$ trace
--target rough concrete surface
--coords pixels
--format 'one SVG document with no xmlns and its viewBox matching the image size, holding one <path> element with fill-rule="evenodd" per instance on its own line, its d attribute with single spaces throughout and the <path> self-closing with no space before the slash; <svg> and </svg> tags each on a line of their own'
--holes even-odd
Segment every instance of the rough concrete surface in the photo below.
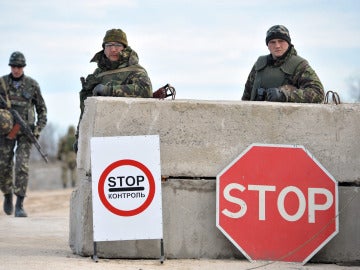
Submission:
<svg viewBox="0 0 360 270">
<path fill-rule="evenodd" d="M 203 269 L 212 270 L 219 269 L 236 270 L 247 269 L 325 269 L 329 270 L 348 269 L 354 270 L 360 268 L 359 266 L 345 266 L 333 264 L 307 264 L 303 266 L 298 264 L 273 262 L 258 262 L 252 263 L 245 260 L 167 260 L 162 264 L 157 260 L 119 260 L 101 259 L 96 263 L 89 257 L 83 257 L 72 254 L 69 244 L 69 205 L 72 188 L 61 189 L 59 174 L 60 170 L 55 164 L 45 165 L 41 164 L 35 168 L 33 166 L 30 179 L 32 188 L 28 192 L 24 205 L 29 217 L 25 218 L 16 218 L 12 216 L 6 216 L 1 208 L 0 215 L 0 269 L 50 269 L 54 270 L 73 269 L 116 269 L 149 270 L 154 269 L 171 270 Z"/>
<path fill-rule="evenodd" d="M 360 144 L 357 136 L 360 132 L 359 120 L 360 116 L 360 103 L 346 104 L 300 104 L 230 101 L 172 100 L 164 100 L 131 98 L 91 97 L 86 100 L 85 112 L 80 125 L 78 160 L 78 173 L 82 181 L 71 200 L 70 206 L 70 241 L 73 252 L 82 256 L 88 256 L 93 253 L 91 187 L 92 180 L 91 161 L 91 137 L 110 137 L 160 135 L 161 174 L 164 180 L 169 179 L 178 184 L 184 184 L 182 189 L 176 186 L 166 189 L 170 181 L 165 181 L 162 185 L 164 237 L 164 245 L 165 255 L 170 259 L 210 258 L 215 259 L 246 259 L 241 257 L 241 252 L 215 227 L 216 198 L 214 180 L 218 174 L 245 151 L 252 144 L 303 146 L 308 152 L 309 156 L 316 160 L 340 184 L 338 205 L 340 206 L 339 223 L 339 233 L 312 258 L 310 262 L 358 262 L 360 257 L 359 206 Z M 110 241 L 97 244 L 97 253 L 106 258 L 157 258 L 158 245 L 150 246 L 148 242 L 135 240 L 126 242 Z M 211 193 L 200 184 L 200 178 L 213 185 Z M 248 167 L 255 171 L 262 162 L 258 160 Z M 120 149 L 114 148 L 114 152 L 130 157 Z M 281 164 L 274 159 L 278 166 L 288 166 L 285 160 Z M 347 205 L 346 212 L 342 210 L 343 205 Z M 191 187 L 193 183 L 197 184 L 196 188 Z M 298 168 L 303 167 L 300 161 Z"/>
</svg>

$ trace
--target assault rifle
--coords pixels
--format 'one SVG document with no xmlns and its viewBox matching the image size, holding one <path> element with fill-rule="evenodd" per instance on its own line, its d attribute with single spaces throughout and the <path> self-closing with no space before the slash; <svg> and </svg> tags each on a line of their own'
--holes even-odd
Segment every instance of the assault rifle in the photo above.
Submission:
<svg viewBox="0 0 360 270">
<path fill-rule="evenodd" d="M 21 128 L 22 133 L 26 135 L 31 142 L 33 144 L 34 144 L 40 154 L 46 163 L 48 163 L 47 153 L 46 155 L 42 150 L 41 147 L 36 137 L 33 133 L 31 129 L 28 125 L 22 118 L 18 112 L 19 111 L 13 110 L 15 109 L 8 108 L 7 103 L 3 97 L 4 96 L 0 95 L 0 105 L 6 109 L 11 113 L 13 117 L 14 123 L 13 127 L 8 136 L 8 138 L 14 137 Z"/>
<path fill-rule="evenodd" d="M 80 92 L 80 104 L 81 114 L 83 113 L 84 107 L 84 101 L 87 97 L 92 96 L 93 96 L 93 90 L 95 86 L 101 82 L 99 79 L 92 74 L 89 74 L 86 79 L 83 77 L 80 78 L 81 84 L 82 84 L 82 88 Z"/>
</svg>

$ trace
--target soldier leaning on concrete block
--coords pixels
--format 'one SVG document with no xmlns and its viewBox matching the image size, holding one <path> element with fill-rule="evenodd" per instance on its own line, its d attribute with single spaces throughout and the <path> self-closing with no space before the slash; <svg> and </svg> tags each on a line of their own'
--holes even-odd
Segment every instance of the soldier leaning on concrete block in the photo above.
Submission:
<svg viewBox="0 0 360 270">
<path fill-rule="evenodd" d="M 324 92 L 322 83 L 315 72 L 310 66 L 308 61 L 298 55 L 292 43 L 288 29 L 282 25 L 275 25 L 268 30 L 266 36 L 266 44 L 270 53 L 270 55 L 260 56 L 252 68 L 247 80 L 243 94 L 242 100 L 262 101 L 283 102 L 316 103 L 321 103 L 324 98 Z"/>
<path fill-rule="evenodd" d="M 153 97 L 152 86 L 151 82 L 146 70 L 139 64 L 139 58 L 137 53 L 129 46 L 126 34 L 120 29 L 109 29 L 106 33 L 103 39 L 102 46 L 103 50 L 97 52 L 90 62 L 98 63 L 94 73 L 88 75 L 86 79 L 82 78 L 82 89 L 80 92 L 80 107 L 81 111 L 79 123 L 81 120 L 84 108 L 84 102 L 87 97 L 92 96 L 134 97 L 148 98 Z M 77 140 L 73 146 L 77 152 Z M 77 139 L 79 130 L 77 130 Z"/>
</svg>

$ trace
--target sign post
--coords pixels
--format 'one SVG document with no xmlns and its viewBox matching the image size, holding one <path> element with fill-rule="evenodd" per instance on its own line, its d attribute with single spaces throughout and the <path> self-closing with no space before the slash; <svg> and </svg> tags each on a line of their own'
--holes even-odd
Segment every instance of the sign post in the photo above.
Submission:
<svg viewBox="0 0 360 270">
<path fill-rule="evenodd" d="M 217 176 L 216 199 L 217 206 L 216 225 L 222 232 L 250 261 L 259 260 L 298 262 L 305 263 L 338 233 L 338 197 L 337 182 L 326 170 L 303 146 L 291 145 L 274 145 L 252 144 L 246 150 Z"/>
<path fill-rule="evenodd" d="M 161 262 L 163 262 L 163 238 L 162 215 L 161 184 L 160 158 L 159 139 L 157 135 L 143 136 L 103 137 L 91 137 L 92 198 L 93 206 L 93 222 L 94 256 L 95 260 L 97 259 L 96 252 L 96 242 L 103 241 L 157 239 L 161 239 Z M 144 224 L 151 224 L 151 226 L 144 226 Z"/>
</svg>

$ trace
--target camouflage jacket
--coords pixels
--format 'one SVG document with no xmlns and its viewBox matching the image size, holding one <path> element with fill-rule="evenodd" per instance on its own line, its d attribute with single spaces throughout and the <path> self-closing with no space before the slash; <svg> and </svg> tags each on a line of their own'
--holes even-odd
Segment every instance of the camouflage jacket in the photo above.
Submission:
<svg viewBox="0 0 360 270">
<path fill-rule="evenodd" d="M 80 92 L 80 103 L 81 111 L 83 111 L 84 101 L 88 96 L 92 96 L 92 91 L 97 84 L 103 84 L 107 86 L 111 89 L 111 96 L 118 97 L 140 97 L 147 98 L 152 97 L 152 84 L 145 69 L 139 65 L 139 59 L 137 53 L 128 46 L 120 53 L 120 57 L 119 61 L 113 62 L 109 61 L 105 55 L 103 50 L 95 54 L 95 56 L 90 60 L 97 63 L 97 67 L 93 74 L 88 75 L 83 84 L 83 88 Z"/>
<path fill-rule="evenodd" d="M 6 94 L 10 100 L 11 104 L 11 108 L 16 110 L 20 115 L 24 121 L 32 127 L 36 126 L 39 132 L 44 128 L 47 122 L 47 109 L 42 95 L 40 89 L 39 84 L 35 80 L 28 76 L 23 75 L 20 80 L 13 80 L 11 75 L 6 75 L 2 77 L 2 78 L 5 83 L 5 90 L 3 86 L 0 87 L 0 94 L 5 98 Z"/>
<path fill-rule="evenodd" d="M 58 145 L 58 155 L 57 153 L 58 158 L 61 157 L 62 154 L 67 154 L 70 152 L 74 152 L 73 145 L 76 139 L 75 134 L 68 134 L 60 138 Z"/>
<path fill-rule="evenodd" d="M 324 98 L 324 91 L 322 83 L 313 69 L 312 69 L 307 61 L 303 59 L 294 70 L 293 74 L 285 74 L 285 80 L 283 84 L 278 86 L 277 87 L 283 91 L 286 97 L 287 102 L 310 103 L 321 103 Z M 266 67 L 280 67 L 287 63 L 292 56 L 297 56 L 297 53 L 293 45 L 290 45 L 288 52 L 281 58 L 274 60 L 270 54 L 266 56 L 267 60 Z M 255 63 L 247 79 L 243 93 L 242 100 L 254 100 L 252 97 L 252 93 L 258 73 L 255 68 L 256 64 Z"/>
</svg>

